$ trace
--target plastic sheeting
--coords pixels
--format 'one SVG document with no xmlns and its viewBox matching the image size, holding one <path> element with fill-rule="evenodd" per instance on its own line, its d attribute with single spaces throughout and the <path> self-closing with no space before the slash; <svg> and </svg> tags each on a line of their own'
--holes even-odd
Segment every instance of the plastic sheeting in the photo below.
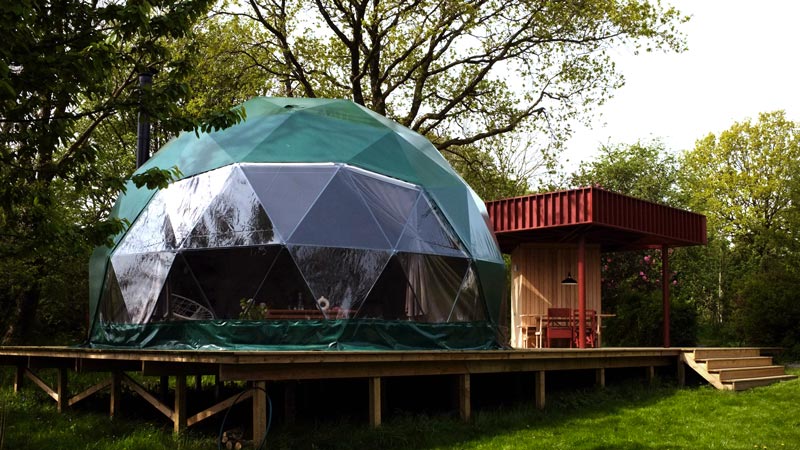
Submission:
<svg viewBox="0 0 800 450">
<path fill-rule="evenodd" d="M 505 289 L 504 266 L 481 202 L 426 139 L 351 102 L 301 99 L 255 99 L 245 104 L 248 120 L 227 130 L 201 135 L 184 134 L 168 144 L 141 169 L 178 167 L 185 177 L 158 192 L 130 187 L 119 199 L 112 213 L 133 223 L 127 232 L 115 237 L 115 248 L 99 248 L 91 259 L 91 345 L 152 346 L 155 338 L 161 346 L 203 347 L 201 340 L 167 343 L 182 325 L 188 329 L 219 330 L 252 322 L 267 324 L 282 322 L 276 329 L 292 324 L 293 331 L 249 343 L 224 337 L 228 331 L 208 340 L 222 346 L 291 347 L 318 348 L 295 328 L 310 327 L 319 338 L 321 325 L 348 331 L 353 325 L 338 322 L 356 321 L 359 336 L 376 335 L 375 348 L 450 348 L 448 335 L 458 336 L 456 348 L 484 348 L 487 344 L 479 332 L 471 345 L 463 331 L 482 327 L 493 336 Z M 368 342 L 351 343 L 345 333 L 334 341 L 340 346 L 371 347 Z M 382 335 L 391 329 L 404 330 L 394 342 Z M 414 332 L 438 337 L 435 343 L 414 338 Z M 309 312 L 305 320 L 288 320 L 304 311 Z M 406 323 L 406 328 L 386 325 L 393 321 Z M 252 323 L 244 328 L 262 329 Z"/>
</svg>

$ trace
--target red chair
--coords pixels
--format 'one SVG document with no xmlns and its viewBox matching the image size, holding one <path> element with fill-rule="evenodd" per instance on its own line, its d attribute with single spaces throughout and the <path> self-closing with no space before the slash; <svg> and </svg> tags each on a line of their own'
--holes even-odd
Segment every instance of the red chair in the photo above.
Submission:
<svg viewBox="0 0 800 450">
<path fill-rule="evenodd" d="M 597 339 L 597 314 L 595 310 L 585 310 L 585 320 L 583 325 L 585 330 L 585 347 L 590 348 L 596 347 Z M 579 310 L 573 310 L 573 317 L 574 329 L 573 340 L 575 347 L 580 347 L 580 321 Z"/>
<path fill-rule="evenodd" d="M 545 329 L 546 347 L 552 347 L 552 340 L 565 340 L 569 341 L 570 348 L 572 348 L 574 332 L 574 321 L 571 308 L 548 308 Z"/>
</svg>

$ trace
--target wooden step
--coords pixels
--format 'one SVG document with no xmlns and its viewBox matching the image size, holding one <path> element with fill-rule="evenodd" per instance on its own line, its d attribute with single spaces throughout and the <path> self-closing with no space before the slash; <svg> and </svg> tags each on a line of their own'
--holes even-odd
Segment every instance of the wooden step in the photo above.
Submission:
<svg viewBox="0 0 800 450">
<path fill-rule="evenodd" d="M 748 357 L 755 357 L 760 356 L 760 349 L 756 348 L 698 348 L 694 350 L 694 359 L 697 361 L 701 361 L 709 359 Z"/>
<path fill-rule="evenodd" d="M 772 365 L 772 357 L 764 356 L 760 356 L 756 357 L 726 358 L 716 358 L 706 359 L 705 362 L 707 370 L 712 371 L 720 369 L 747 367 L 755 367 L 768 366 Z"/>
<path fill-rule="evenodd" d="M 751 379 L 769 377 L 785 375 L 785 370 L 783 366 L 764 366 L 760 367 L 733 368 L 725 369 L 719 369 L 715 371 L 719 376 L 721 381 L 725 382 L 743 379 Z"/>
<path fill-rule="evenodd" d="M 750 388 L 769 385 L 778 382 L 792 380 L 798 377 L 795 375 L 783 375 L 779 376 L 764 377 L 745 379 L 740 379 L 725 383 L 726 388 L 737 391 L 745 390 Z"/>
</svg>

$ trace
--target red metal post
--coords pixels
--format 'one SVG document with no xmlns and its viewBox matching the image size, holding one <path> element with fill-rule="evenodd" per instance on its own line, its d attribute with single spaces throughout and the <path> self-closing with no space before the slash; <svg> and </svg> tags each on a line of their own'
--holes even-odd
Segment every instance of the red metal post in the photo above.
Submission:
<svg viewBox="0 0 800 450">
<path fill-rule="evenodd" d="M 585 237 L 581 235 L 578 246 L 578 308 L 579 312 L 578 316 L 578 333 L 579 343 L 578 347 L 582 349 L 585 348 L 586 338 L 586 331 L 585 327 L 586 321 L 586 293 L 585 270 Z"/>
<path fill-rule="evenodd" d="M 663 313 L 663 331 L 664 347 L 666 348 L 670 347 L 670 294 L 669 259 L 668 245 L 661 245 L 662 267 L 662 291 Z"/>
</svg>

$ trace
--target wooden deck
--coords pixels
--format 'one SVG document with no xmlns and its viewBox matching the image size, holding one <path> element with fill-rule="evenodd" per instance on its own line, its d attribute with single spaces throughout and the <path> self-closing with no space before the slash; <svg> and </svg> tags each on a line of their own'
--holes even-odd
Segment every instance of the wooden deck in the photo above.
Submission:
<svg viewBox="0 0 800 450">
<path fill-rule="evenodd" d="M 258 442 L 266 426 L 266 392 L 271 381 L 355 378 L 368 378 L 370 424 L 377 427 L 381 422 L 381 378 L 441 375 L 454 376 L 459 394 L 458 408 L 461 417 L 467 421 L 471 416 L 470 375 L 515 372 L 530 372 L 535 386 L 535 401 L 538 408 L 545 407 L 545 376 L 548 371 L 571 370 L 595 370 L 597 383 L 604 385 L 605 369 L 644 367 L 649 377 L 657 366 L 675 366 L 681 379 L 683 364 L 679 364 L 683 348 L 537 349 L 533 350 L 462 351 L 252 351 L 136 350 L 108 350 L 68 347 L 0 347 L 0 364 L 16 367 L 15 390 L 19 390 L 26 377 L 52 397 L 61 410 L 105 389 L 111 390 L 110 414 L 120 409 L 120 385 L 126 385 L 171 420 L 177 432 L 225 410 L 236 402 L 252 398 L 254 439 Z M 187 375 L 215 375 L 219 381 L 247 381 L 252 389 L 190 416 L 186 411 Z M 166 405 L 125 373 L 153 376 L 175 378 L 174 404 Z M 67 381 L 69 371 L 110 373 L 108 379 L 80 393 L 70 394 Z M 58 374 L 55 387 L 47 385 L 37 373 L 45 369 L 56 369 Z"/>
</svg>

